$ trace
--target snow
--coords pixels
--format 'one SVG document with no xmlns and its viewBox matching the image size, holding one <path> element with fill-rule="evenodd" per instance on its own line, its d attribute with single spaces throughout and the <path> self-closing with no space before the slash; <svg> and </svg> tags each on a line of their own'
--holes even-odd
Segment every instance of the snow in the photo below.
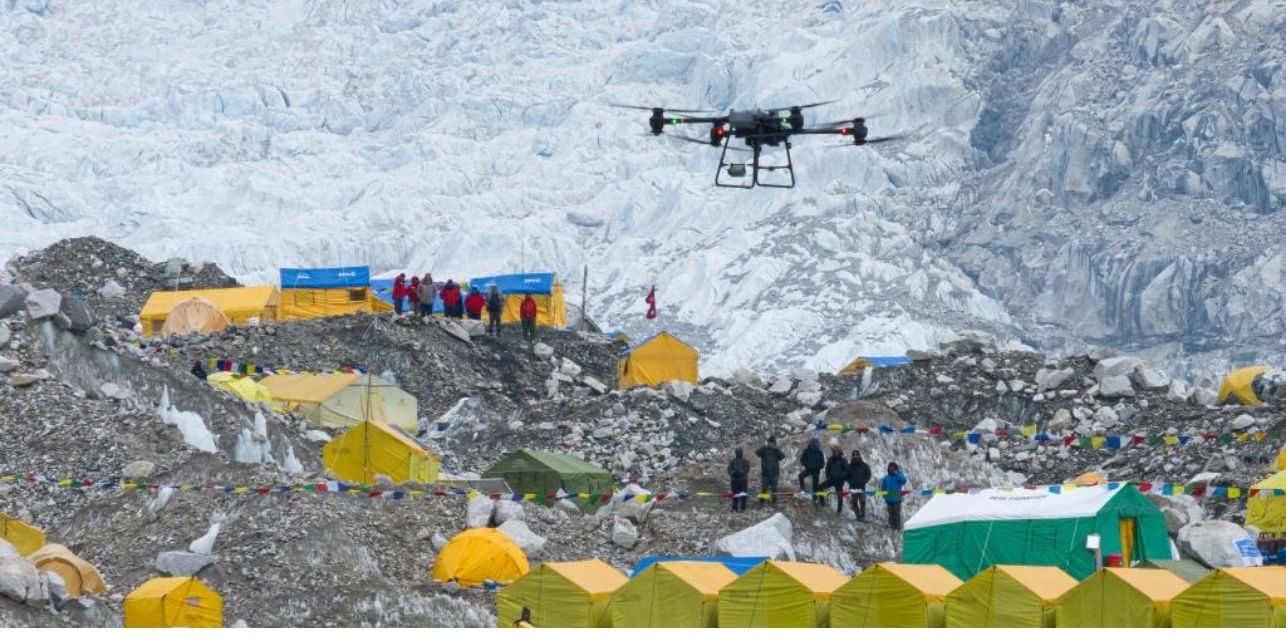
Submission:
<svg viewBox="0 0 1286 640">
<path fill-rule="evenodd" d="M 232 459 L 237 462 L 249 464 L 262 464 L 274 461 L 271 442 L 269 441 L 266 420 L 261 413 L 256 413 L 252 429 L 242 429 L 232 452 Z"/>
<path fill-rule="evenodd" d="M 214 435 L 208 428 L 202 418 L 194 412 L 180 410 L 173 406 L 170 401 L 168 387 L 162 391 L 157 411 L 163 422 L 177 427 L 181 433 L 184 443 L 196 449 L 204 452 L 215 453 L 218 449 Z"/>
</svg>

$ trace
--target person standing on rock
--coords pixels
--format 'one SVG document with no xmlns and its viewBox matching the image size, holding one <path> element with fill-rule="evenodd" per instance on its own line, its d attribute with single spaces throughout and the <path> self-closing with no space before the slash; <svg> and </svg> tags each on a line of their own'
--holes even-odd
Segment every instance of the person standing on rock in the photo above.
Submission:
<svg viewBox="0 0 1286 640">
<path fill-rule="evenodd" d="M 419 295 L 421 282 L 418 276 L 413 276 L 409 284 L 406 289 L 408 303 L 407 310 L 411 315 L 415 315 L 418 311 L 421 300 Z"/>
<path fill-rule="evenodd" d="M 852 508 L 858 521 L 864 521 L 866 516 L 866 499 L 865 490 L 872 477 L 872 472 L 869 465 L 863 460 L 859 451 L 854 449 L 848 465 L 848 484 L 852 502 Z"/>
<path fill-rule="evenodd" d="M 485 298 L 476 286 L 471 288 L 465 300 L 465 307 L 469 320 L 481 320 L 482 312 L 486 304 Z"/>
<path fill-rule="evenodd" d="M 768 494 L 768 498 L 761 496 L 759 500 L 761 506 L 769 498 L 774 504 L 777 500 L 778 486 L 780 474 L 780 463 L 785 457 L 784 453 L 778 448 L 775 436 L 769 435 L 766 444 L 757 449 L 755 453 L 761 462 L 761 494 Z"/>
<path fill-rule="evenodd" d="M 418 314 L 422 317 L 432 315 L 433 303 L 437 293 L 433 283 L 431 273 L 425 273 L 421 279 L 417 290 L 419 302 Z"/>
<path fill-rule="evenodd" d="M 820 503 L 818 492 L 819 476 L 825 464 L 825 459 L 820 447 L 820 441 L 819 437 L 813 437 L 801 455 L 800 463 L 803 469 L 798 475 L 799 488 L 801 492 L 805 492 L 805 478 L 812 477 L 812 494 L 814 503 Z"/>
<path fill-rule="evenodd" d="M 746 511 L 748 484 L 748 480 L 750 469 L 750 462 L 743 457 L 743 450 L 740 446 L 734 449 L 734 458 L 727 464 L 727 471 L 730 477 L 730 484 L 732 499 L 731 511 L 736 512 L 742 512 Z"/>
<path fill-rule="evenodd" d="M 487 333 L 499 336 L 504 307 L 504 300 L 497 286 L 493 284 L 490 287 L 487 297 L 486 306 L 488 313 L 488 322 Z"/>
<path fill-rule="evenodd" d="M 404 305 L 407 295 L 407 288 L 405 282 L 405 273 L 400 273 L 395 277 L 392 287 L 392 295 L 394 302 L 394 310 L 397 315 L 401 315 L 404 310 Z"/>
<path fill-rule="evenodd" d="M 534 341 L 536 338 L 536 325 L 538 310 L 536 303 L 530 294 L 526 294 L 520 306 L 520 315 L 524 337 L 527 341 Z"/>
<path fill-rule="evenodd" d="M 443 303 L 445 316 L 449 318 L 460 318 L 457 314 L 457 305 L 460 301 L 460 291 L 458 286 L 453 279 L 448 279 L 439 295 Z"/>
<path fill-rule="evenodd" d="M 887 468 L 888 473 L 880 482 L 880 489 L 884 494 L 884 500 L 887 508 L 890 528 L 896 531 L 900 531 L 902 527 L 901 515 L 902 499 L 901 491 L 908 481 L 907 477 L 900 469 L 899 465 L 895 462 L 890 462 Z"/>
<path fill-rule="evenodd" d="M 842 514 L 843 500 L 842 491 L 848 475 L 848 466 L 838 438 L 831 438 L 829 444 L 831 452 L 825 463 L 825 481 L 821 488 L 825 490 L 834 490 L 837 498 L 837 514 Z"/>
</svg>

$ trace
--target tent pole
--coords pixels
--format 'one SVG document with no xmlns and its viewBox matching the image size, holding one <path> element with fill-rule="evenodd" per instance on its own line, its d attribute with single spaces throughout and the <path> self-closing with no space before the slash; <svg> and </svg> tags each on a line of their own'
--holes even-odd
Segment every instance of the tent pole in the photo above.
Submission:
<svg viewBox="0 0 1286 640">
<path fill-rule="evenodd" d="M 587 293 L 588 271 L 588 264 L 584 265 L 582 287 L 582 293 L 581 316 L 579 324 L 579 330 L 584 331 L 586 324 L 588 302 Z"/>
</svg>

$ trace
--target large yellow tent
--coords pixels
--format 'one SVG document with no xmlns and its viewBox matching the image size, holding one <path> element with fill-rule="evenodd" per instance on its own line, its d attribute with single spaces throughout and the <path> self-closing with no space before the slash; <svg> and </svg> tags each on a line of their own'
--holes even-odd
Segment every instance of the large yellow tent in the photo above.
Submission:
<svg viewBox="0 0 1286 640">
<path fill-rule="evenodd" d="M 1279 452 L 1273 464 L 1273 470 L 1278 471 L 1286 471 L 1286 446 L 1284 446 Z"/>
<path fill-rule="evenodd" d="M 519 323 L 521 319 L 521 304 L 529 293 L 537 307 L 537 324 L 541 326 L 563 327 L 567 326 L 563 287 L 555 273 L 523 273 L 473 278 L 467 283 L 470 288 L 477 287 L 482 295 L 488 295 L 491 287 L 496 286 L 502 296 L 504 303 L 501 319 L 502 323 Z M 469 290 L 462 290 L 462 294 L 467 294 Z"/>
<path fill-rule="evenodd" d="M 152 293 L 139 315 L 144 335 L 153 335 L 161 332 L 171 312 L 179 303 L 192 298 L 201 298 L 216 306 L 230 324 L 241 325 L 249 323 L 253 318 L 258 318 L 261 323 L 275 319 L 277 315 L 278 295 L 276 286 L 269 286 L 177 291 L 160 291 Z"/>
<path fill-rule="evenodd" d="M 577 562 L 549 562 L 543 563 L 500 591 L 497 598 L 499 627 L 510 627 L 518 620 L 524 607 L 530 610 L 532 624 L 536 627 L 611 627 L 609 605 L 612 594 L 628 581 L 625 576 L 601 560 L 595 559 Z"/>
<path fill-rule="evenodd" d="M 191 577 L 159 577 L 150 579 L 126 597 L 124 603 L 124 626 L 128 628 L 162 628 L 177 627 L 200 628 L 218 628 L 223 626 L 222 597 L 199 580 Z"/>
<path fill-rule="evenodd" d="M 613 594 L 610 609 L 614 627 L 718 627 L 717 610 L 720 590 L 736 579 L 737 575 L 721 563 L 714 562 L 668 561 L 651 564 Z"/>
<path fill-rule="evenodd" d="M 1056 606 L 1056 626 L 1089 628 L 1116 627 L 1169 627 L 1171 601 L 1189 587 L 1189 583 L 1171 572 L 1161 569 L 1125 568 L 1105 568 L 1094 573 L 1062 596 Z"/>
<path fill-rule="evenodd" d="M 98 570 L 90 563 L 81 558 L 62 545 L 54 544 L 47 544 L 29 557 L 38 570 L 55 573 L 63 579 L 69 597 L 78 598 L 87 592 L 101 595 L 107 593 L 107 588 Z"/>
<path fill-rule="evenodd" d="M 202 297 L 190 297 L 179 302 L 173 306 L 161 327 L 159 333 L 164 336 L 197 333 L 214 333 L 225 330 L 231 323 L 225 313 L 214 302 Z"/>
<path fill-rule="evenodd" d="M 963 582 L 940 565 L 918 565 L 891 563 L 879 563 L 870 567 L 835 591 L 830 598 L 830 627 L 944 627 L 946 596 Z"/>
<path fill-rule="evenodd" d="M 510 583 L 529 572 L 528 559 L 519 547 L 503 532 L 485 527 L 466 529 L 455 537 L 438 553 L 432 572 L 432 580 L 439 582 L 455 581 L 463 587 L 476 587 L 488 581 L 504 584 Z"/>
<path fill-rule="evenodd" d="M 280 303 L 278 316 L 280 320 L 298 320 L 393 309 L 381 303 L 372 291 L 369 266 L 349 266 L 328 268 L 284 268 L 280 270 Z"/>
<path fill-rule="evenodd" d="M 14 547 L 20 555 L 27 556 L 37 551 L 46 544 L 46 536 L 42 530 L 21 520 L 0 512 L 0 539 L 4 539 Z"/>
<path fill-rule="evenodd" d="M 1218 404 L 1236 403 L 1244 405 L 1255 406 L 1263 404 L 1254 392 L 1253 385 L 1255 378 L 1269 371 L 1271 367 L 1265 366 L 1253 366 L 1238 369 L 1228 374 L 1223 381 L 1218 392 Z"/>
<path fill-rule="evenodd" d="M 845 576 L 829 566 L 811 563 L 768 561 L 755 566 L 720 591 L 718 614 L 720 627 L 827 627 L 829 620 L 829 600 L 832 593 L 846 582 Z"/>
<path fill-rule="evenodd" d="M 1220 628 L 1235 627 L 1259 627 L 1286 628 L 1286 566 L 1231 568 L 1217 569 L 1174 598 L 1171 605 L 1171 624 L 1177 628 L 1210 627 Z"/>
<path fill-rule="evenodd" d="M 207 382 L 217 388 L 254 404 L 271 402 L 272 398 L 270 392 L 266 386 L 247 376 L 239 376 L 230 372 L 217 372 L 207 376 Z"/>
<path fill-rule="evenodd" d="M 975 576 L 948 595 L 945 619 L 948 628 L 1012 627 L 1053 627 L 1055 623 L 1055 608 L 1057 600 L 1066 592 L 1077 585 L 1076 580 L 1057 567 L 1041 566 L 994 565 Z"/>
<path fill-rule="evenodd" d="M 1247 498 L 1246 524 L 1258 528 L 1260 532 L 1278 536 L 1286 536 L 1286 495 L 1277 495 L 1278 491 L 1286 492 L 1286 471 L 1282 471 L 1253 485 L 1254 495 Z"/>
<path fill-rule="evenodd" d="M 376 474 L 386 476 L 394 483 L 411 483 L 429 484 L 437 481 L 439 470 L 439 458 L 406 434 L 397 429 L 375 422 L 361 422 L 330 441 L 322 449 L 323 465 L 341 481 L 355 483 L 374 483 Z"/>
<path fill-rule="evenodd" d="M 640 385 L 657 386 L 668 381 L 684 381 L 694 384 L 698 383 L 698 351 L 666 332 L 661 332 L 621 354 L 617 368 L 619 389 L 627 389 Z"/>
<path fill-rule="evenodd" d="M 281 374 L 263 377 L 262 383 L 271 395 L 273 408 L 279 411 L 299 413 L 321 427 L 342 428 L 368 420 L 391 425 L 413 434 L 417 429 L 418 404 L 415 397 L 376 376 L 352 373 L 321 373 L 317 374 Z"/>
</svg>

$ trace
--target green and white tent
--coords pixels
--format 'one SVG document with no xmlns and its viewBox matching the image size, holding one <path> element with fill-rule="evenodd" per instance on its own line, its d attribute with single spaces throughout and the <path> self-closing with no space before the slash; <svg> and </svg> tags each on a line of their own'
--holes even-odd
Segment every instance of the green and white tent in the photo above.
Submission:
<svg viewBox="0 0 1286 640">
<path fill-rule="evenodd" d="M 991 489 L 974 492 L 936 495 L 913 515 L 905 525 L 903 562 L 911 564 L 939 564 L 964 581 L 995 564 L 1051 566 L 1061 569 L 1080 581 L 1096 571 L 1094 552 L 1086 548 L 1088 535 L 1099 534 L 1102 556 L 1121 554 L 1123 567 L 1137 562 L 1172 559 L 1170 542 L 1162 513 L 1130 484 L 1114 484 L 1086 487 L 1065 486 L 1048 489 Z"/>
<path fill-rule="evenodd" d="M 570 455 L 529 449 L 521 449 L 506 456 L 481 475 L 485 479 L 498 478 L 504 480 L 513 491 L 526 494 L 534 494 L 536 502 L 548 504 L 552 496 L 562 491 L 587 514 L 598 508 L 601 495 L 614 492 L 613 480 L 610 473 L 599 466 Z"/>
</svg>

